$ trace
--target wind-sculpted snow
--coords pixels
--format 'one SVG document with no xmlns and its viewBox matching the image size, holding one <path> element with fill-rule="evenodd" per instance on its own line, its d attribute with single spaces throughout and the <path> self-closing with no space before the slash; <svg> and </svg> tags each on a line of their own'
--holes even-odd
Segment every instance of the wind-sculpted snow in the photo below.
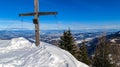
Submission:
<svg viewBox="0 0 120 67">
<path fill-rule="evenodd" d="M 86 64 L 79 62 L 69 53 L 68 52 L 61 49 L 57 47 L 47 43 L 41 42 L 40 46 L 36 47 L 35 44 L 30 43 L 29 41 L 24 38 L 20 37 L 21 38 L 15 38 L 11 40 L 0 40 L 0 67 L 89 67 Z"/>
</svg>

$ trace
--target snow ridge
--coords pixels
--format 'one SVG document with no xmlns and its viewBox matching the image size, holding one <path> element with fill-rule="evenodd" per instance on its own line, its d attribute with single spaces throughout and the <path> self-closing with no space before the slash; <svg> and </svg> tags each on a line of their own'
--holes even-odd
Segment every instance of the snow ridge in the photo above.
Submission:
<svg viewBox="0 0 120 67">
<path fill-rule="evenodd" d="M 5 46 L 4 48 L 3 46 L 5 43 L 0 44 L 3 47 L 0 47 L 0 61 L 1 59 L 0 63 L 0 67 L 88 67 L 87 65 L 76 60 L 71 54 L 66 51 L 59 48 L 50 44 L 43 42 L 41 42 L 40 46 L 36 47 L 35 44 L 30 43 L 28 40 L 22 37 L 18 38 L 15 38 L 11 40 L 8 41 L 10 42 L 5 42 L 8 43 L 7 47 Z M 1 51 L 2 49 L 3 51 L 2 53 Z"/>
</svg>

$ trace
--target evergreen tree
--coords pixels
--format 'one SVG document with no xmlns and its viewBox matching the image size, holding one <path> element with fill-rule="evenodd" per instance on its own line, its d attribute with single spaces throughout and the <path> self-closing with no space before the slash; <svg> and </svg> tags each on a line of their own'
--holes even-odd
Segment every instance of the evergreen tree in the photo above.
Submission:
<svg viewBox="0 0 120 67">
<path fill-rule="evenodd" d="M 60 45 L 59 45 L 61 48 L 66 50 L 70 52 L 76 59 L 80 60 L 80 51 L 78 46 L 75 42 L 74 38 L 71 33 L 70 28 L 68 31 L 64 31 L 63 36 L 61 36 L 61 38 Z"/>
<path fill-rule="evenodd" d="M 112 64 L 109 62 L 111 62 L 109 56 L 108 58 L 109 54 L 109 49 L 108 51 L 109 47 L 109 44 L 107 44 L 105 36 L 102 36 L 99 40 L 99 42 L 96 49 L 95 55 L 93 61 L 93 67 L 112 67 Z"/>
<path fill-rule="evenodd" d="M 86 49 L 85 41 L 83 41 L 80 48 L 81 60 L 83 62 L 89 65 L 91 65 L 91 62 L 88 56 L 87 47 Z"/>
</svg>

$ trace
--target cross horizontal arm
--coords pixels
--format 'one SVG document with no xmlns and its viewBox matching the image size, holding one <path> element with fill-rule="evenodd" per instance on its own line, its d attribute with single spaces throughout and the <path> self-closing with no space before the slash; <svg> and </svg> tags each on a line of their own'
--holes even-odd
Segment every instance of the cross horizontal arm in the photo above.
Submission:
<svg viewBox="0 0 120 67">
<path fill-rule="evenodd" d="M 56 12 L 38 12 L 39 17 L 41 15 L 56 15 L 58 13 Z M 19 14 L 19 16 L 33 16 L 37 13 L 26 13 L 24 14 Z"/>
</svg>

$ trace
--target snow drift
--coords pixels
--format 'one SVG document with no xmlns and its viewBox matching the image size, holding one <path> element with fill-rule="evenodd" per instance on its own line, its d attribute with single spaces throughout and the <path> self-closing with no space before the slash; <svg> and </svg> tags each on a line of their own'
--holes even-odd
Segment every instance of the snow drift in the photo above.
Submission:
<svg viewBox="0 0 120 67">
<path fill-rule="evenodd" d="M 35 44 L 30 43 L 29 41 L 24 38 L 20 37 L 21 38 L 15 38 L 11 40 L 0 40 L 0 67 L 88 67 L 87 65 L 78 61 L 69 53 L 68 52 L 61 49 L 57 47 L 47 43 L 43 42 L 41 42 L 40 46 L 36 47 Z"/>
</svg>

